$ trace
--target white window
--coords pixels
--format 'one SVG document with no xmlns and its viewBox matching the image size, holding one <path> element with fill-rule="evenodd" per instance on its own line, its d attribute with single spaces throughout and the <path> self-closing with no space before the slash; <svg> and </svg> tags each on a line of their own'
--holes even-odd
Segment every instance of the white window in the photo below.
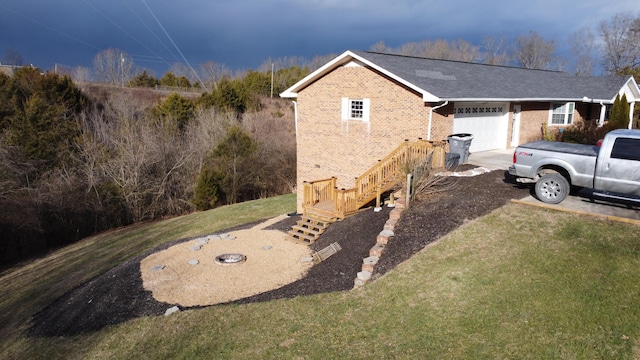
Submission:
<svg viewBox="0 0 640 360">
<path fill-rule="evenodd" d="M 369 121 L 370 107 L 370 99 L 356 99 L 342 98 L 342 120 L 357 120 L 367 122 Z"/>
<path fill-rule="evenodd" d="M 575 106 L 575 102 L 570 102 L 566 103 L 552 103 L 550 111 L 550 121 L 549 121 L 551 125 L 568 125 L 572 124 Z"/>
</svg>

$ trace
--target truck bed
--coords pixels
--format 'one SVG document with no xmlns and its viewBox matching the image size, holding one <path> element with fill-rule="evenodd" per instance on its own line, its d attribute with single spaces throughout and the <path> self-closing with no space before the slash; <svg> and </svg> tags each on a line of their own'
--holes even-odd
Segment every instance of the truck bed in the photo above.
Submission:
<svg viewBox="0 0 640 360">
<path fill-rule="evenodd" d="M 558 142 L 548 141 L 537 141 L 521 145 L 519 148 L 524 149 L 532 149 L 550 151 L 579 155 L 597 157 L 599 150 L 598 146 L 578 144 Z"/>
</svg>

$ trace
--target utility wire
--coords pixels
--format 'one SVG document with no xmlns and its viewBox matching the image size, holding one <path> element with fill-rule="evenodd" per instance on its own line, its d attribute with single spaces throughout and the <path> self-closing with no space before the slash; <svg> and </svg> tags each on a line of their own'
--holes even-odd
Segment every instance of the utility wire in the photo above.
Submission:
<svg viewBox="0 0 640 360">
<path fill-rule="evenodd" d="M 123 1 L 127 7 L 149 31 L 158 41 L 167 51 L 173 58 L 174 61 L 180 62 L 178 58 L 165 43 L 156 33 L 144 20 L 130 5 L 130 4 L 127 0 L 123 0 Z"/>
<path fill-rule="evenodd" d="M 0 7 L 10 12 L 23 18 L 36 24 L 46 28 L 59 34 L 97 50 L 103 50 L 98 47 L 79 39 L 68 34 L 58 30 L 50 26 L 29 17 L 19 13 L 1 4 L 0 3 Z"/>
<path fill-rule="evenodd" d="M 146 0 L 141 0 L 158 25 L 163 31 L 167 37 L 171 42 L 195 76 L 203 88 L 209 93 L 209 90 L 202 81 L 195 70 L 193 69 L 191 65 L 166 30 L 154 13 L 148 5 Z"/>
<path fill-rule="evenodd" d="M 92 8 L 99 14 L 116 27 L 132 39 L 142 46 L 159 59 L 163 59 L 162 58 L 147 46 L 119 25 L 112 20 L 105 14 L 98 9 L 92 4 L 86 1 L 88 0 L 83 0 L 83 2 Z M 167 65 L 171 65 L 169 63 L 165 62 Z"/>
</svg>

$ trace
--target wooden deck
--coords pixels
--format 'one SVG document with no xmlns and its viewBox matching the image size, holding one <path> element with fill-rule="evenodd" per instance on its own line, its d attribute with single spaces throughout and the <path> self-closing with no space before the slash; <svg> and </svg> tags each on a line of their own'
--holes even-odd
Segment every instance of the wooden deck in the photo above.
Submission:
<svg viewBox="0 0 640 360">
<path fill-rule="evenodd" d="M 446 141 L 430 141 L 421 140 L 413 142 L 405 141 L 391 153 L 356 179 L 354 189 L 336 189 L 336 177 L 304 183 L 303 204 L 303 211 L 305 215 L 316 216 L 326 219 L 342 219 L 357 212 L 360 208 L 375 199 L 380 197 L 382 193 L 390 190 L 403 180 L 402 175 L 409 164 L 430 160 L 431 168 L 444 168 Z"/>
</svg>

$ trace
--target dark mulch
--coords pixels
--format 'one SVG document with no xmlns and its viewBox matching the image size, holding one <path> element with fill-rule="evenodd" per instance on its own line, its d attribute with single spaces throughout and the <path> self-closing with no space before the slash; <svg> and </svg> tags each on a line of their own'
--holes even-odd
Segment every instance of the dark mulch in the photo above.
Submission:
<svg viewBox="0 0 640 360">
<path fill-rule="evenodd" d="M 146 254 L 133 258 L 67 293 L 34 316 L 30 330 L 31 336 L 65 336 L 94 331 L 138 317 L 160 315 L 173 305 L 156 301 L 149 292 L 143 289 L 138 263 L 151 253 L 190 239 L 182 239 L 161 246 Z M 375 276 L 380 276 L 406 260 L 432 242 L 456 228 L 466 221 L 482 216 L 514 199 L 529 196 L 530 189 L 515 184 L 505 171 L 496 171 L 475 177 L 457 178 L 454 189 L 423 201 L 414 201 L 398 223 L 394 237 L 389 243 L 376 267 Z M 343 249 L 311 269 L 305 278 L 277 289 L 233 302 L 238 303 L 256 302 L 352 289 L 357 274 L 361 269 L 363 258 L 369 256 L 369 249 L 375 245 L 377 236 L 388 218 L 389 207 L 378 213 L 368 209 L 333 225 L 311 247 L 317 251 L 336 241 Z M 293 216 L 269 228 L 287 231 L 299 217 Z M 227 231 L 248 227 L 252 224 L 226 230 Z"/>
</svg>

